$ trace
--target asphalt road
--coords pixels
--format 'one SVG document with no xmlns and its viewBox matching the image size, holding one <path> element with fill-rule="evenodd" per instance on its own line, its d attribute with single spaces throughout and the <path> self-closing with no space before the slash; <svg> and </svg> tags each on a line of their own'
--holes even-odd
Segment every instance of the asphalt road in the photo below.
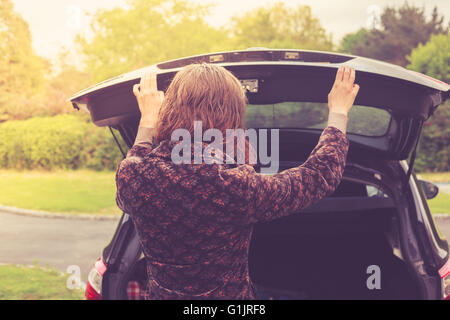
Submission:
<svg viewBox="0 0 450 320">
<path fill-rule="evenodd" d="M 48 266 L 66 273 L 68 265 L 78 265 L 82 273 L 82 280 L 86 281 L 87 275 L 93 264 L 101 254 L 103 248 L 108 244 L 112 237 L 118 222 L 114 220 L 99 221 L 95 220 L 82 220 L 54 218 L 46 218 L 18 215 L 4 212 L 0 212 L 0 263 L 25 264 L 34 264 L 35 262 L 44 267 Z"/>
<path fill-rule="evenodd" d="M 450 244 L 450 218 L 445 218 L 447 219 L 435 219 L 439 229 L 445 236 L 449 242 Z"/>
<path fill-rule="evenodd" d="M 117 225 L 117 221 L 99 221 L 33 217 L 0 212 L 0 263 L 25 264 L 32 264 L 37 261 L 39 265 L 53 267 L 65 273 L 69 265 L 78 265 L 82 273 L 82 280 L 86 281 L 87 275 L 93 264 L 100 255 L 102 250 L 110 240 Z M 450 240 L 450 219 L 436 219 L 442 233 Z"/>
</svg>

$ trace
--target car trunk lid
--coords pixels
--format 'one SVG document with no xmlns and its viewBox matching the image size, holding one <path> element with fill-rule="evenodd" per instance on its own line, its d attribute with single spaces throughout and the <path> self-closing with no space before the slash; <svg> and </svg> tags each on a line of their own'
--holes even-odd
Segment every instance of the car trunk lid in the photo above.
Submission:
<svg viewBox="0 0 450 320">
<path fill-rule="evenodd" d="M 390 64 L 370 59 L 354 56 L 312 51 L 255 49 L 211 54 L 185 58 L 157 64 L 158 89 L 165 91 L 174 75 L 185 65 L 203 62 L 215 63 L 228 69 L 240 80 L 247 93 L 250 106 L 248 110 L 248 119 L 251 111 L 263 114 L 263 118 L 259 117 L 260 121 L 247 121 L 249 126 L 263 128 L 280 128 L 282 139 L 294 143 L 299 140 L 315 142 L 326 124 L 320 112 L 327 112 L 326 106 L 328 93 L 332 86 L 337 68 L 341 65 L 352 66 L 356 71 L 356 81 L 361 87 L 355 102 L 359 113 L 359 129 L 353 130 L 351 124 L 347 135 L 350 141 L 352 152 L 389 159 L 406 159 L 416 147 L 424 122 L 433 114 L 434 110 L 448 98 L 450 86 L 433 78 Z M 105 81 L 75 94 L 70 100 L 77 109 L 83 108 L 90 112 L 93 122 L 99 126 L 108 126 L 119 129 L 125 140 L 131 146 L 137 128 L 140 112 L 132 91 L 132 86 L 139 81 L 147 67 Z M 377 127 L 372 120 L 375 113 L 384 114 L 384 131 Z M 306 125 L 291 124 L 294 120 L 313 119 L 316 112 L 316 120 Z M 278 119 L 279 114 L 290 120 L 287 124 Z M 299 112 L 300 108 L 309 112 Z M 350 121 L 357 118 L 350 116 Z"/>
</svg>

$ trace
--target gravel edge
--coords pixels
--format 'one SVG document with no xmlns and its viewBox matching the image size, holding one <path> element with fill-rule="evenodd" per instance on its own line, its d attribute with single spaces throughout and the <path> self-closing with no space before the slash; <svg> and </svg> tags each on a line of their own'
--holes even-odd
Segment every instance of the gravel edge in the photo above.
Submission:
<svg viewBox="0 0 450 320">
<path fill-rule="evenodd" d="M 28 209 L 24 209 L 15 207 L 0 205 L 0 211 L 6 212 L 8 213 L 27 216 L 31 216 L 45 218 L 73 219 L 78 220 L 119 220 L 121 215 L 112 215 L 90 214 L 75 214 L 61 213 L 57 213 L 42 211 Z"/>
<path fill-rule="evenodd" d="M 57 213 L 42 211 L 33 210 L 27 209 L 23 209 L 15 207 L 0 205 L 0 210 L 5 212 L 14 214 L 47 218 L 75 219 L 92 220 L 119 220 L 120 215 L 111 215 L 89 214 L 77 214 Z M 450 214 L 438 213 L 440 214 L 433 214 L 434 219 L 443 219 L 445 220 L 450 219 Z"/>
</svg>

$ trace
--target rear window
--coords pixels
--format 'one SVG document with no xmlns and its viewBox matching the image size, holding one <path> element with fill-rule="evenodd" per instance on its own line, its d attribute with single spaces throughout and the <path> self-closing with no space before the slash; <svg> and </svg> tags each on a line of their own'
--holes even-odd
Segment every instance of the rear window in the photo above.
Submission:
<svg viewBox="0 0 450 320">
<path fill-rule="evenodd" d="M 323 129 L 327 126 L 328 114 L 328 108 L 327 103 L 305 102 L 283 102 L 283 103 L 260 105 L 248 105 L 246 113 L 246 126 L 249 128 L 288 128 L 311 129 Z M 385 110 L 371 107 L 354 105 L 350 113 L 347 132 L 365 136 L 381 136 L 387 133 L 391 119 L 391 115 Z"/>
</svg>

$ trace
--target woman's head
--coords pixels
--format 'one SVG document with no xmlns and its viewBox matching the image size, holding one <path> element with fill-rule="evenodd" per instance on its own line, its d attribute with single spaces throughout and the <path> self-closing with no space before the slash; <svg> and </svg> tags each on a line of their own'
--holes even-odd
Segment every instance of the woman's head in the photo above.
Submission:
<svg viewBox="0 0 450 320">
<path fill-rule="evenodd" d="M 235 129 L 244 127 L 245 114 L 245 109 L 247 102 L 245 94 L 238 79 L 229 72 L 225 68 L 215 65 L 203 63 L 204 64 L 195 64 L 187 66 L 177 73 L 165 94 L 165 97 L 160 110 L 158 120 L 156 127 L 155 141 L 170 140 L 173 131 L 177 129 L 187 129 L 193 137 L 194 127 L 194 121 L 202 121 L 202 128 L 205 130 L 212 128 L 218 129 L 224 133 L 226 129 Z"/>
</svg>

